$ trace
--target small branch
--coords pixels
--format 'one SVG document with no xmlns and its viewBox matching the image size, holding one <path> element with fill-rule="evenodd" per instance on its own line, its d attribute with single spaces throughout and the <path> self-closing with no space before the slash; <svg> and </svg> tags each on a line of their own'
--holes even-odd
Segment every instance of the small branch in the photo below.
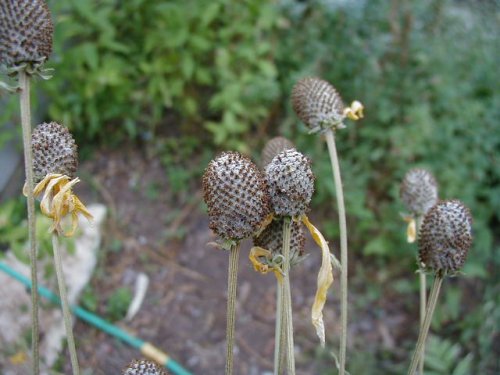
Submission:
<svg viewBox="0 0 500 375">
<path fill-rule="evenodd" d="M 80 373 L 77 356 L 75 342 L 73 334 L 72 319 L 70 308 L 68 300 L 65 281 L 62 264 L 61 255 L 59 249 L 59 243 L 58 236 L 55 232 L 52 236 L 52 243 L 54 256 L 54 260 L 58 284 L 65 327 L 69 352 L 73 371 L 73 375 L 79 375 Z"/>
<path fill-rule="evenodd" d="M 30 254 L 30 260 L 31 278 L 33 287 L 31 290 L 31 300 L 32 308 L 31 313 L 32 329 L 32 346 L 33 374 L 38 375 L 40 370 L 39 367 L 39 332 L 38 309 L 38 291 L 36 238 L 36 221 L 34 197 L 33 165 L 31 143 L 31 122 L 30 99 L 30 79 L 24 70 L 19 71 L 20 97 L 20 105 L 24 153 L 25 169 L 27 192 L 27 202 Z"/>
<path fill-rule="evenodd" d="M 428 333 L 432 319 L 433 314 L 436 306 L 440 290 L 444 277 L 441 272 L 437 272 L 435 278 L 434 283 L 430 293 L 429 300 L 423 324 L 420 330 L 418 339 L 415 350 L 413 354 L 408 372 L 408 375 L 414 375 L 420 358 L 422 358 L 425 343 Z"/>
<path fill-rule="evenodd" d="M 233 361 L 234 339 L 235 323 L 236 309 L 237 287 L 238 264 L 240 249 L 239 241 L 236 245 L 231 246 L 228 273 L 228 290 L 227 313 L 226 343 L 226 358 L 225 375 L 233 375 Z"/>
<path fill-rule="evenodd" d="M 339 362 L 339 375 L 345 375 L 347 336 L 347 326 L 348 314 L 347 310 L 348 304 L 348 258 L 347 235 L 347 230 L 343 191 L 339 165 L 335 143 L 334 134 L 332 130 L 328 129 L 325 134 L 328 147 L 335 184 L 337 201 L 340 231 L 340 242 L 341 258 L 340 260 L 342 269 L 340 276 L 341 300 L 341 332 L 340 339 Z"/>
</svg>

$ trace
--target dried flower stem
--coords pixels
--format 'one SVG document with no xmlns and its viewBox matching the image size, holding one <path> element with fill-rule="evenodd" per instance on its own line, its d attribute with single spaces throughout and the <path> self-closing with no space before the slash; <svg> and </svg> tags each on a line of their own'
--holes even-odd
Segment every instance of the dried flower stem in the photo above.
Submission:
<svg viewBox="0 0 500 375">
<path fill-rule="evenodd" d="M 283 302 L 284 286 L 283 281 L 277 280 L 276 312 L 275 335 L 274 367 L 274 374 L 279 374 L 282 372 L 282 368 L 283 362 L 282 349 L 284 345 L 284 340 L 283 325 L 284 319 Z"/>
<path fill-rule="evenodd" d="M 288 375 L 295 375 L 294 341 L 293 334 L 293 327 L 292 308 L 290 284 L 290 245 L 291 227 L 290 218 L 285 218 L 283 222 L 283 265 L 284 279 L 283 277 L 284 291 L 283 300 L 284 310 L 283 314 L 284 320 L 284 328 L 286 348 L 286 364 Z"/>
<path fill-rule="evenodd" d="M 39 336 L 38 303 L 37 257 L 36 244 L 36 220 L 34 199 L 33 162 L 31 146 L 31 121 L 30 98 L 30 79 L 22 69 L 19 73 L 20 95 L 20 105 L 23 139 L 26 183 L 28 188 L 27 201 L 30 253 L 30 257 L 31 279 L 33 287 L 31 289 L 31 299 L 32 307 L 31 311 L 32 331 L 32 367 L 34 375 L 39 375 Z"/>
<path fill-rule="evenodd" d="M 423 352 L 425 343 L 428 333 L 432 318 L 437 302 L 437 301 L 444 276 L 442 272 L 438 272 L 435 276 L 435 280 L 430 293 L 424 321 L 420 329 L 418 339 L 415 350 L 412 357 L 408 373 L 408 375 L 414 375 L 418 365 L 419 361 L 423 356 Z"/>
<path fill-rule="evenodd" d="M 422 268 L 421 268 L 419 264 L 419 275 L 420 295 L 420 328 L 422 328 L 424 323 L 426 308 L 426 298 L 427 300 L 426 291 L 427 288 L 426 283 L 426 275 Z M 424 374 L 425 352 L 425 341 L 424 346 L 422 350 L 422 355 L 419 361 L 419 374 L 422 375 Z M 418 240 L 418 235 L 423 218 L 420 214 L 416 219 L 416 228 L 417 238 Z M 419 263 L 421 262 L 418 260 Z"/>
<path fill-rule="evenodd" d="M 54 258 L 55 267 L 61 302 L 62 310 L 63 314 L 68 346 L 73 371 L 73 375 L 79 375 L 80 373 L 77 356 L 75 342 L 73 334 L 72 321 L 71 313 L 67 295 L 66 287 L 62 264 L 61 255 L 59 249 L 59 240 L 57 234 L 53 232 L 52 238 L 52 242 Z"/>
<path fill-rule="evenodd" d="M 228 273 L 228 290 L 227 313 L 226 343 L 226 358 L 225 375 L 233 375 L 233 359 L 234 339 L 236 308 L 237 285 L 238 267 L 238 263 L 240 250 L 240 246 L 239 242 L 231 246 Z"/>
<path fill-rule="evenodd" d="M 341 297 L 341 332 L 340 339 L 339 362 L 339 374 L 344 375 L 345 373 L 347 334 L 348 280 L 348 264 L 347 231 L 346 219 L 342 183 L 333 130 L 328 129 L 325 134 L 328 147 L 335 184 L 339 218 L 340 234 L 341 266 L 342 268 L 340 277 Z"/>
</svg>

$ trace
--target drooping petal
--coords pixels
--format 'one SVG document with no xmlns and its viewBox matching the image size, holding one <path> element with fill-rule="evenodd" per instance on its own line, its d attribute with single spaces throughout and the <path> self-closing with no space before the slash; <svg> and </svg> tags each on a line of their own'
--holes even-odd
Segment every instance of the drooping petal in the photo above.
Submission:
<svg viewBox="0 0 500 375">
<path fill-rule="evenodd" d="M 408 223 L 407 230 L 407 242 L 410 243 L 414 243 L 416 240 L 416 219 L 411 216 L 405 216 L 403 219 Z"/>
<path fill-rule="evenodd" d="M 332 264 L 328 244 L 321 233 L 319 231 L 309 220 L 305 214 L 301 218 L 302 222 L 305 224 L 314 240 L 322 250 L 322 262 L 317 279 L 317 289 L 311 313 L 312 323 L 316 330 L 316 333 L 320 340 L 321 345 L 325 346 L 325 331 L 323 317 L 323 309 L 326 301 L 328 289 L 333 282 L 333 277 Z"/>
<path fill-rule="evenodd" d="M 254 268 L 254 270 L 263 274 L 267 274 L 269 271 L 273 271 L 277 279 L 281 282 L 283 277 L 282 271 L 278 264 L 266 264 L 260 261 L 259 257 L 263 256 L 267 259 L 272 260 L 272 254 L 270 251 L 260 247 L 254 246 L 250 251 L 249 258 Z"/>
</svg>

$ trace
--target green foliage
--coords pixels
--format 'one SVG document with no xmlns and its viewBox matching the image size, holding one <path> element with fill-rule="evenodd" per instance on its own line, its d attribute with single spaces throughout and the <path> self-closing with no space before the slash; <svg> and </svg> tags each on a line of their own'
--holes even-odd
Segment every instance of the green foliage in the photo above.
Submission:
<svg viewBox="0 0 500 375">
<path fill-rule="evenodd" d="M 128 308 L 132 299 L 132 294 L 130 290 L 125 287 L 121 287 L 116 290 L 109 298 L 107 302 L 106 309 L 106 317 L 112 321 L 122 320 L 125 316 Z"/>
<path fill-rule="evenodd" d="M 425 375 L 467 375 L 472 373 L 471 369 L 472 358 L 471 354 L 464 355 L 459 345 L 448 340 L 440 339 L 439 337 L 430 335 L 428 339 L 426 345 L 425 370 Z"/>
<path fill-rule="evenodd" d="M 199 135 L 203 126 L 211 134 L 215 143 L 245 149 L 241 137 L 266 118 L 270 110 L 270 104 L 278 97 L 277 70 L 273 61 L 271 32 L 276 28 L 277 14 L 273 5 L 264 0 L 237 2 L 222 0 L 152 2 L 144 0 L 122 2 L 114 0 L 93 1 L 89 0 L 73 0 L 54 4 L 57 25 L 55 39 L 54 56 L 51 64 L 55 69 L 55 77 L 43 86 L 50 98 L 49 115 L 75 129 L 83 140 L 98 138 L 116 142 L 128 138 L 149 139 L 158 132 L 170 132 L 173 125 L 164 120 L 168 111 L 180 114 L 181 128 Z M 112 132 L 113 138 L 104 135 Z"/>
</svg>

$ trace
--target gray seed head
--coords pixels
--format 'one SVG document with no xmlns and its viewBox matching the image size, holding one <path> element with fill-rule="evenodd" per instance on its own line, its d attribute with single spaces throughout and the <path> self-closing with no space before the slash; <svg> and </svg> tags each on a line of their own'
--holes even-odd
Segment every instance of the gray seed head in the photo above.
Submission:
<svg viewBox="0 0 500 375">
<path fill-rule="evenodd" d="M 168 375 L 168 373 L 161 367 L 155 363 L 150 361 L 144 360 L 133 360 L 123 371 L 123 375 Z"/>
<path fill-rule="evenodd" d="M 291 98 L 292 102 L 292 106 L 297 115 L 311 130 L 311 132 L 315 132 L 330 128 L 343 128 L 342 122 L 345 117 L 344 112 L 344 105 L 340 96 L 331 84 L 321 79 L 312 77 L 308 77 L 298 81 L 293 88 Z"/>
<path fill-rule="evenodd" d="M 208 208 L 209 226 L 222 240 L 233 240 L 237 241 L 252 236 L 260 227 L 270 213 L 270 207 L 267 187 L 263 173 L 249 159 L 236 152 L 225 152 L 210 162 L 204 173 L 203 182 L 204 199 Z"/>
<path fill-rule="evenodd" d="M 50 11 L 45 1 L 41 0 L 0 0 L 0 63 L 9 68 L 17 66 L 24 63 L 37 64 L 44 62 L 49 56 L 52 50 L 53 26 L 51 19 Z"/>
<path fill-rule="evenodd" d="M 424 169 L 415 168 L 408 171 L 403 180 L 400 187 L 400 195 L 401 199 L 408 209 L 415 215 L 424 215 L 431 207 L 435 205 L 438 199 L 438 188 L 437 183 L 434 177 L 431 173 Z"/>
<path fill-rule="evenodd" d="M 430 209 L 425 216 L 419 234 L 419 257 L 425 268 L 440 272 L 453 273 L 461 269 L 465 261 L 469 249 L 472 243 L 472 219 L 469 209 L 458 200 L 446 200 L 439 202 Z"/>
<path fill-rule="evenodd" d="M 43 123 L 37 126 L 32 134 L 31 143 L 33 155 L 34 181 L 38 182 L 45 178 L 47 174 L 54 173 L 66 175 L 71 178 L 75 177 L 78 165 L 78 161 L 77 146 L 71 134 L 67 128 L 55 122 Z"/>
<path fill-rule="evenodd" d="M 266 168 L 266 176 L 269 188 L 269 193 L 274 211 L 277 215 L 294 217 L 304 214 L 308 211 L 309 206 L 314 190 L 314 175 L 311 169 L 310 160 L 302 154 L 294 149 L 289 149 L 280 153 L 270 162 Z"/>
<path fill-rule="evenodd" d="M 291 149 L 295 148 L 294 144 L 291 141 L 284 137 L 279 136 L 273 138 L 267 142 L 262 151 L 261 156 L 261 163 L 264 168 L 271 162 L 274 157 L 284 150 Z"/>
<path fill-rule="evenodd" d="M 262 232 L 258 237 L 254 237 L 253 241 L 255 246 L 258 246 L 271 251 L 273 256 L 282 253 L 283 241 L 283 218 L 281 218 L 272 221 Z M 291 226 L 290 245 L 291 263 L 294 264 L 305 254 L 305 237 L 303 228 L 300 222 L 292 221 Z"/>
</svg>

